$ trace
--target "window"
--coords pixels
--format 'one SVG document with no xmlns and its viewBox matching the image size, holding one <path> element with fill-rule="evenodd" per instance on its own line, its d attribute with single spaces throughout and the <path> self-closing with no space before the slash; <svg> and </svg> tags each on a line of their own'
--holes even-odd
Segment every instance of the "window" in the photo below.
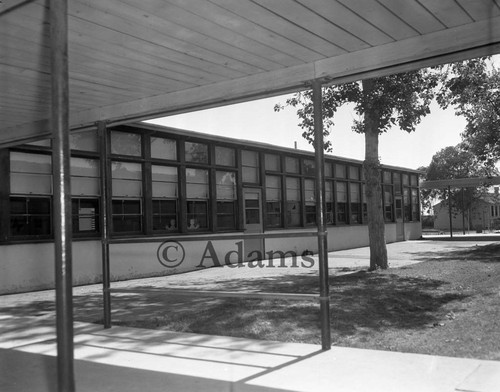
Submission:
<svg viewBox="0 0 500 392">
<path fill-rule="evenodd" d="M 269 171 L 274 171 L 278 172 L 282 170 L 281 169 L 280 159 L 279 155 L 271 154 L 265 154 L 265 169 Z"/>
<path fill-rule="evenodd" d="M 287 203 L 286 208 L 287 215 L 286 215 L 288 227 L 296 227 L 301 226 L 301 206 L 300 183 L 299 178 L 287 177 L 286 180 L 286 195 Z"/>
<path fill-rule="evenodd" d="M 151 154 L 151 158 L 158 159 L 173 160 L 173 161 L 177 160 L 177 143 L 175 140 L 159 137 L 150 137 Z"/>
<path fill-rule="evenodd" d="M 243 179 L 242 177 L 244 183 L 250 183 L 257 184 L 260 182 L 259 169 L 259 161 L 258 152 L 253 151 L 242 150 L 242 173 Z"/>
<path fill-rule="evenodd" d="M 69 142 L 71 150 L 77 150 L 95 152 L 99 151 L 98 139 L 96 131 L 92 130 L 91 131 L 75 132 L 70 133 Z"/>
<path fill-rule="evenodd" d="M 217 217 L 217 229 L 236 229 L 236 202 L 237 198 L 236 193 L 236 173 L 225 171 L 216 171 L 216 187 L 217 209 L 216 213 Z"/>
<path fill-rule="evenodd" d="M 112 169 L 112 231 L 118 233 L 136 233 L 142 231 L 142 167 L 140 163 L 120 162 L 115 162 L 111 163 Z"/>
<path fill-rule="evenodd" d="M 281 177 L 268 175 L 266 178 L 266 227 L 282 227 L 282 211 L 281 202 L 282 198 L 281 183 Z"/>
<path fill-rule="evenodd" d="M 120 132 L 116 131 L 111 131 L 111 153 L 114 154 L 132 156 L 138 157 L 142 156 L 142 148 L 141 141 L 142 139 L 140 134 Z"/>
<path fill-rule="evenodd" d="M 360 185 L 359 183 L 349 183 L 350 191 L 350 215 L 351 213 L 350 223 L 361 223 L 361 216 L 362 212 L 361 208 Z"/>
<path fill-rule="evenodd" d="M 418 221 L 419 219 L 419 208 L 418 197 L 418 193 L 417 189 L 411 189 L 411 217 L 413 221 Z"/>
<path fill-rule="evenodd" d="M 208 229 L 209 224 L 208 217 L 208 200 L 209 196 L 208 175 L 208 170 L 187 168 L 186 171 L 186 186 L 187 208 L 187 229 L 191 231 L 206 229 Z"/>
<path fill-rule="evenodd" d="M 393 190 L 391 185 L 384 185 L 383 187 L 383 191 L 384 197 L 383 195 L 384 209 L 384 217 L 385 221 L 390 222 L 394 221 L 393 208 Z"/>
<path fill-rule="evenodd" d="M 189 142 L 185 142 L 185 158 L 186 162 L 204 163 L 208 163 L 208 147 L 206 144 Z"/>
<path fill-rule="evenodd" d="M 304 182 L 305 204 L 305 221 L 306 225 L 316 225 L 316 208 L 315 185 L 315 181 L 311 179 L 305 179 Z"/>
<path fill-rule="evenodd" d="M 35 194 L 52 195 L 52 167 L 50 155 L 15 152 L 10 152 L 10 168 L 11 172 L 10 179 L 10 184 L 11 194 Z"/>
<path fill-rule="evenodd" d="M 411 213 L 410 194 L 410 190 L 408 187 L 404 187 L 403 190 L 403 207 L 404 219 L 406 222 L 411 221 Z"/>
<path fill-rule="evenodd" d="M 351 166 L 349 166 L 349 178 L 353 180 L 359 180 L 360 178 L 360 172 L 359 167 Z"/>
<path fill-rule="evenodd" d="M 96 234 L 99 232 L 99 197 L 100 192 L 99 177 L 99 161 L 95 159 L 88 159 L 71 157 L 71 180 L 72 202 L 72 219 L 73 233 Z"/>
<path fill-rule="evenodd" d="M 324 169 L 326 178 L 327 177 L 333 177 L 333 171 L 332 164 L 328 162 L 325 162 Z"/>
<path fill-rule="evenodd" d="M 178 197 L 178 175 L 177 168 L 169 166 L 151 165 L 152 185 L 153 231 L 178 231 L 177 201 Z"/>
<path fill-rule="evenodd" d="M 297 158 L 287 157 L 285 159 L 285 168 L 287 173 L 298 174 L 299 172 L 299 162 Z"/>
<path fill-rule="evenodd" d="M 336 207 L 337 213 L 337 222 L 342 223 L 347 223 L 347 183 L 343 182 L 336 182 L 336 193 L 337 209 Z"/>
<path fill-rule="evenodd" d="M 331 181 L 327 181 L 326 183 L 325 181 L 325 189 L 326 211 L 326 223 L 329 224 L 334 224 L 335 222 L 334 207 L 333 188 L 333 184 Z"/>
<path fill-rule="evenodd" d="M 402 194 L 401 183 L 401 174 L 399 173 L 393 173 L 393 177 L 394 191 L 395 195 L 399 196 L 400 195 Z"/>
<path fill-rule="evenodd" d="M 48 236 L 52 234 L 51 209 L 51 197 L 10 197 L 10 236 Z"/>
<path fill-rule="evenodd" d="M 220 146 L 216 146 L 215 149 L 215 164 L 221 166 L 225 166 L 234 167 L 236 163 L 235 154 L 235 150 L 231 148 L 222 147 Z"/>
<path fill-rule="evenodd" d="M 346 170 L 346 166 L 344 165 L 339 164 L 335 164 L 335 177 L 337 178 L 341 178 L 345 179 L 347 177 L 346 174 L 347 174 Z"/>
<path fill-rule="evenodd" d="M 392 177 L 391 172 L 387 171 L 383 171 L 383 183 L 390 184 L 392 183 Z"/>
<path fill-rule="evenodd" d="M 305 159 L 304 161 L 303 159 L 303 166 L 304 170 L 303 174 L 306 175 L 311 176 L 315 176 L 315 163 L 313 160 L 309 160 Z"/>
<path fill-rule="evenodd" d="M 364 223 L 367 223 L 368 221 L 368 209 L 367 204 L 366 185 L 364 184 L 362 184 L 362 218 Z"/>
</svg>

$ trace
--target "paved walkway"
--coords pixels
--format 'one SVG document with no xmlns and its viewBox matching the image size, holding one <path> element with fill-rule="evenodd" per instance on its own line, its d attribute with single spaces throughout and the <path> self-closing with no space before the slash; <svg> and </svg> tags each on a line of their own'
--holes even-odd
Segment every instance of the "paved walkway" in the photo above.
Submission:
<svg viewBox="0 0 500 392">
<path fill-rule="evenodd" d="M 257 392 L 272 391 L 350 391 L 381 391 L 498 392 L 500 388 L 500 362 L 336 347 L 324 352 L 317 345 L 262 341 L 228 337 L 117 327 L 106 330 L 99 325 L 79 321 L 75 323 L 75 368 L 77 391 L 118 391 L 123 392 L 188 391 L 253 391 Z M 56 391 L 55 338 L 52 301 L 55 293 L 48 291 L 0 297 L 0 392 L 26 391 Z M 218 268 L 166 278 L 155 278 L 116 283 L 112 286 L 127 287 L 138 284 L 156 287 L 178 287 L 193 286 L 207 288 L 226 282 L 229 287 L 234 279 L 234 269 Z M 438 257 L 443 250 L 471 246 L 472 243 L 419 241 L 388 245 L 392 267 L 421 261 L 425 257 Z M 368 255 L 367 248 L 330 253 L 330 274 L 345 273 L 367 267 Z M 259 269 L 239 268 L 238 278 L 248 282 L 278 273 L 287 274 L 300 273 L 297 269 Z M 85 299 L 92 293 L 100 293 L 99 285 L 75 288 L 75 298 Z M 99 317 L 90 311 L 85 317 Z M 315 273 L 313 268 L 302 273 Z M 80 306 L 79 311 L 84 313 L 85 306 Z"/>
</svg>

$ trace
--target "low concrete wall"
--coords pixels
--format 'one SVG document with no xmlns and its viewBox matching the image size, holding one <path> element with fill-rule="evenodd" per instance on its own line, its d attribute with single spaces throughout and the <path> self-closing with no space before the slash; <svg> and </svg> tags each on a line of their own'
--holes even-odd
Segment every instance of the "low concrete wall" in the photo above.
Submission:
<svg viewBox="0 0 500 392">
<path fill-rule="evenodd" d="M 110 271 L 112 280 L 123 280 L 180 273 L 218 265 L 233 264 L 245 259 L 244 252 L 244 240 L 227 239 L 215 237 L 201 240 L 177 241 L 173 238 L 162 242 L 110 244 Z M 50 289 L 54 288 L 54 243 L 49 243 L 31 244 L 17 244 L 0 246 L 0 294 Z M 100 240 L 73 242 L 73 285 L 82 285 L 102 282 L 101 249 Z M 328 247 L 329 251 L 368 246 L 368 229 L 366 225 L 351 226 L 328 227 Z M 300 256 L 305 249 L 317 254 L 318 246 L 316 236 L 269 238 L 264 240 L 264 252 L 292 252 Z M 405 239 L 410 240 L 421 238 L 421 227 L 420 222 L 405 223 Z M 396 224 L 386 224 L 386 242 L 396 242 Z M 314 233 L 316 229 L 310 228 L 300 231 Z M 264 254 L 264 259 L 268 258 L 268 254 Z M 285 235 L 291 231 L 283 231 Z M 279 253 L 273 257 L 279 258 Z M 273 230 L 273 234 L 280 233 Z"/>
</svg>

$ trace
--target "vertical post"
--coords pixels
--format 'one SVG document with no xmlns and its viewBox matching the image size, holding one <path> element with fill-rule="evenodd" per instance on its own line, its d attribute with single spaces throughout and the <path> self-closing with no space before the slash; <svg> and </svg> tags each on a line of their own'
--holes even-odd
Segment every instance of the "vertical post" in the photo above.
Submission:
<svg viewBox="0 0 500 392">
<path fill-rule="evenodd" d="M 449 222 L 450 234 L 450 238 L 453 238 L 453 234 L 452 219 L 452 209 L 451 190 L 451 186 L 448 186 L 448 195 L 449 213 Z"/>
<path fill-rule="evenodd" d="M 325 212 L 325 194 L 324 153 L 323 127 L 322 112 L 322 96 L 321 83 L 315 80 L 312 85 L 313 89 L 314 125 L 315 168 L 316 186 L 316 206 L 317 212 L 319 273 L 320 287 L 320 311 L 322 350 L 331 350 L 330 312 L 328 256 L 326 219 Z"/>
<path fill-rule="evenodd" d="M 108 200 L 109 196 L 108 191 L 109 187 L 108 174 L 108 141 L 106 124 L 103 122 L 97 122 L 98 129 L 100 152 L 100 218 L 101 238 L 102 260 L 102 273 L 103 295 L 103 324 L 104 328 L 111 328 L 111 306 L 110 283 L 110 268 L 109 245 L 109 231 L 108 208 Z"/>
<path fill-rule="evenodd" d="M 465 200 L 464 190 L 463 186 L 461 190 L 462 196 L 462 219 L 463 235 L 465 235 Z"/>
<path fill-rule="evenodd" d="M 55 270 L 56 304 L 57 356 L 58 384 L 58 391 L 70 392 L 75 390 L 74 375 L 73 311 L 72 286 L 72 246 L 70 168 L 69 130 L 68 43 L 67 14 L 67 0 L 50 0 L 50 27 L 51 61 L 51 123 L 53 139 L 52 155 L 53 167 L 53 184 L 54 204 L 53 221 L 55 241 Z"/>
</svg>

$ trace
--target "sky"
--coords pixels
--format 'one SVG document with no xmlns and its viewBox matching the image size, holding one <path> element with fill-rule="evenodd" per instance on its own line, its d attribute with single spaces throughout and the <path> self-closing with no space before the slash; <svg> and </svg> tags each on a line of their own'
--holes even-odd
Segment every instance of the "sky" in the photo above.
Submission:
<svg viewBox="0 0 500 392">
<path fill-rule="evenodd" d="M 294 108 L 287 107 L 282 112 L 274 112 L 274 105 L 278 103 L 284 104 L 287 96 L 280 96 L 238 104 L 151 120 L 147 122 L 210 134 L 260 142 L 291 148 L 297 143 L 297 149 L 312 151 L 314 150 L 301 135 L 303 130 L 298 126 L 299 119 Z M 395 128 L 380 136 L 379 151 L 382 164 L 397 166 L 413 169 L 429 165 L 434 154 L 447 146 L 455 146 L 461 141 L 460 134 L 465 129 L 465 120 L 455 115 L 453 109 L 443 111 L 437 104 L 433 104 L 430 114 L 423 119 L 414 132 L 410 134 Z M 336 114 L 329 138 L 333 145 L 332 155 L 364 160 L 364 135 L 353 133 L 351 126 L 356 116 L 351 107 L 343 107 Z"/>
</svg>

